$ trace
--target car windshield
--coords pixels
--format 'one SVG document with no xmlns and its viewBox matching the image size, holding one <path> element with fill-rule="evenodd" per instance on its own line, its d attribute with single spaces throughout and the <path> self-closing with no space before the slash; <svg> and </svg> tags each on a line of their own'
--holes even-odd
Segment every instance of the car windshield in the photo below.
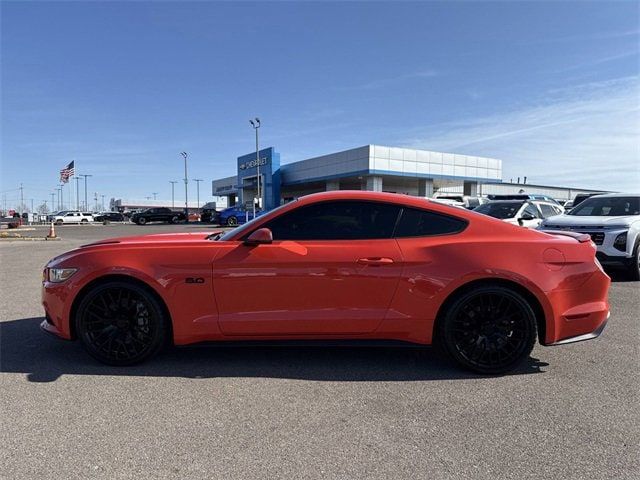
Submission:
<svg viewBox="0 0 640 480">
<path fill-rule="evenodd" d="M 481 205 L 473 210 L 474 211 L 500 219 L 514 218 L 524 203 L 523 201 L 513 201 L 511 202 L 491 202 Z"/>
<path fill-rule="evenodd" d="M 578 206 L 573 208 L 568 214 L 574 216 L 619 216 L 640 215 L 640 196 L 633 196 L 621 197 L 592 197 L 585 200 Z"/>
</svg>

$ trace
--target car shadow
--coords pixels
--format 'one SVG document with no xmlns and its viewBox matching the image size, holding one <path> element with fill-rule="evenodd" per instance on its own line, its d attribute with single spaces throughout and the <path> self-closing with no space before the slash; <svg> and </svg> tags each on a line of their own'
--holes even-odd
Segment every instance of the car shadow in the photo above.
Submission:
<svg viewBox="0 0 640 480">
<path fill-rule="evenodd" d="M 274 347 L 198 346 L 171 348 L 146 363 L 129 367 L 114 367 L 101 364 L 87 355 L 79 343 L 58 339 L 41 331 L 39 327 L 42 318 L 27 318 L 0 323 L 0 373 L 25 373 L 30 382 L 53 382 L 64 374 L 173 377 L 200 379 L 204 378 L 233 377 L 277 378 L 322 381 L 415 381 L 492 378 L 463 371 L 434 349 L 429 348 L 353 347 Z M 544 373 L 541 368 L 549 365 L 534 358 L 528 358 L 512 375 Z"/>
<path fill-rule="evenodd" d="M 608 268 L 604 270 L 614 283 L 623 282 L 631 282 L 636 281 L 631 278 L 629 273 L 622 269 Z"/>
</svg>

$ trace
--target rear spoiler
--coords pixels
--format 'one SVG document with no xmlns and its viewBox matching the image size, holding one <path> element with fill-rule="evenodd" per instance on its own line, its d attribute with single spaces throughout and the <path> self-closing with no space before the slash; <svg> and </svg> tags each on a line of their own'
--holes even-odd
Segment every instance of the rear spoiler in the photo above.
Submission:
<svg viewBox="0 0 640 480">
<path fill-rule="evenodd" d="M 581 243 L 585 243 L 591 241 L 591 235 L 584 233 L 579 233 L 570 231 L 558 230 L 539 230 L 540 232 L 545 233 L 551 235 L 558 235 L 571 237 L 575 239 Z"/>
</svg>

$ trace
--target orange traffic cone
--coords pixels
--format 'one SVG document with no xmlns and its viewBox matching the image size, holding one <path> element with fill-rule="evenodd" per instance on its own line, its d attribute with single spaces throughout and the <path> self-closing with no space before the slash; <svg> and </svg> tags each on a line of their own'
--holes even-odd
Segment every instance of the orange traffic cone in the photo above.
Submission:
<svg viewBox="0 0 640 480">
<path fill-rule="evenodd" d="M 56 238 L 56 236 L 54 224 L 55 223 L 51 222 L 49 232 L 46 238 Z"/>
</svg>

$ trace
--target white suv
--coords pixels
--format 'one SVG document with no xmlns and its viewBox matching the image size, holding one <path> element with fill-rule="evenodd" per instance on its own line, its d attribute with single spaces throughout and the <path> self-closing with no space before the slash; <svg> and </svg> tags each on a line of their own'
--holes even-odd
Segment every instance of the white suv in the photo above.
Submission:
<svg viewBox="0 0 640 480">
<path fill-rule="evenodd" d="M 604 265 L 620 265 L 626 267 L 632 278 L 636 280 L 640 280 L 640 263 L 639 254 L 640 232 L 640 194 L 605 194 L 590 197 L 571 210 L 568 214 L 547 219 L 542 224 L 540 229 L 549 230 L 567 230 L 589 234 L 597 247 L 597 258 Z"/>
<path fill-rule="evenodd" d="M 499 219 L 511 224 L 518 225 L 529 228 L 535 228 L 539 226 L 544 219 L 564 213 L 563 207 L 555 203 L 543 201 L 513 199 L 515 200 L 498 200 L 490 201 L 474 209 L 474 211 Z"/>
<path fill-rule="evenodd" d="M 58 213 L 54 216 L 53 220 L 57 225 L 77 223 L 78 224 L 85 224 L 94 222 L 94 217 L 90 214 L 77 211 L 64 211 Z"/>
</svg>

